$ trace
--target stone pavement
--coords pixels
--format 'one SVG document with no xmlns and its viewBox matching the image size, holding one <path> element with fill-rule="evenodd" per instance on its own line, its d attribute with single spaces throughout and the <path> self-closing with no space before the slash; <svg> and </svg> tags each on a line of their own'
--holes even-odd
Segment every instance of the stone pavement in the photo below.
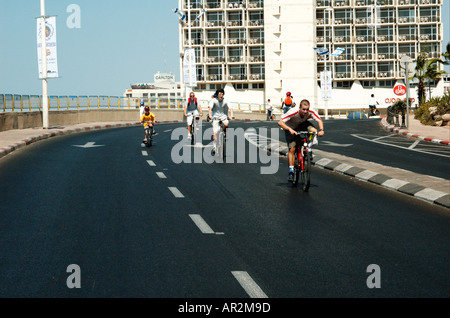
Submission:
<svg viewBox="0 0 450 318">
<path fill-rule="evenodd" d="M 374 183 L 389 189 L 401 192 L 444 207 L 450 208 L 450 180 L 446 180 L 419 174 L 393 167 L 389 167 L 371 162 L 361 160 L 315 149 L 314 166 L 330 170 L 365 181 Z M 94 130 L 107 129 L 137 125 L 137 122 L 101 122 L 80 124 L 64 127 L 52 127 L 48 129 L 38 128 L 11 130 L 0 132 L 0 158 L 1 158 L 16 150 L 38 141 L 58 136 Z M 409 129 L 400 129 L 387 124 L 385 117 L 381 120 L 381 124 L 385 130 L 412 138 L 443 144 L 450 146 L 450 127 L 432 127 L 423 125 L 411 116 L 409 122 Z M 280 150 L 280 155 L 286 155 L 287 149 L 282 143 Z"/>
</svg>

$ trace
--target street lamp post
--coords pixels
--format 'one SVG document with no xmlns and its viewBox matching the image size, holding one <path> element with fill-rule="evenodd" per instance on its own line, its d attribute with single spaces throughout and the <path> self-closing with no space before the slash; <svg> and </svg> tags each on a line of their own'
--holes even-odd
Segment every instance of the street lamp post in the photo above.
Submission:
<svg viewBox="0 0 450 318">
<path fill-rule="evenodd" d="M 48 89 L 47 66 L 47 57 L 46 34 L 46 27 L 45 4 L 45 0 L 40 0 L 41 14 L 41 52 L 42 74 L 42 98 L 43 120 L 43 128 L 47 130 L 49 125 L 48 110 Z"/>
<path fill-rule="evenodd" d="M 187 1 L 188 11 L 186 21 L 188 24 L 188 42 L 189 54 L 191 54 L 192 45 L 191 38 L 192 38 L 191 31 L 191 15 L 190 4 L 190 0 Z M 191 55 L 189 55 L 189 62 L 188 60 L 189 66 L 188 71 L 189 79 L 189 85 L 187 85 L 188 83 L 185 83 L 186 87 L 186 100 L 190 95 L 190 90 L 192 87 L 192 73 L 191 75 L 192 66 Z M 195 55 L 194 53 L 194 57 L 195 59 Z"/>
<path fill-rule="evenodd" d="M 325 56 L 325 65 L 324 63 L 325 68 L 324 85 L 325 85 L 324 89 L 325 101 L 325 119 L 328 119 L 328 84 L 331 79 L 327 76 L 329 75 L 328 70 L 327 64 L 328 56 L 330 56 L 330 63 L 331 61 L 331 38 L 328 49 L 329 47 L 329 52 Z M 331 14 L 332 8 L 328 8 L 324 10 L 326 11 L 324 12 L 328 12 L 328 17 L 327 24 L 329 24 L 331 20 Z M 326 30 L 325 33 L 325 48 L 327 48 L 328 44 Z M 331 26 L 330 28 L 330 38 L 331 36 Z"/>
<path fill-rule="evenodd" d="M 405 72 L 405 76 L 406 96 L 406 129 L 409 129 L 409 106 L 410 102 L 409 91 L 409 64 L 412 60 L 409 56 L 405 55 L 400 60 L 402 68 L 404 68 Z"/>
</svg>

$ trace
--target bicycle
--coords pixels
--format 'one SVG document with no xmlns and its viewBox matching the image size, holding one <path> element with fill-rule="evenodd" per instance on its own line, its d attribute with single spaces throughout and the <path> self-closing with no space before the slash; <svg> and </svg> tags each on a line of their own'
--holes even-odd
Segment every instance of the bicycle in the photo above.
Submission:
<svg viewBox="0 0 450 318">
<path fill-rule="evenodd" d="M 196 115 L 192 120 L 192 122 L 190 126 L 191 128 L 191 145 L 195 145 L 197 137 L 198 121 L 200 119 L 199 115 Z M 190 113 L 186 116 L 194 116 L 194 114 L 192 113 Z"/>
<path fill-rule="evenodd" d="M 273 120 L 271 121 L 275 120 L 275 115 L 273 114 L 273 110 L 267 110 L 267 121 Z"/>
<path fill-rule="evenodd" d="M 379 116 L 380 114 L 379 110 L 376 107 L 375 109 L 371 108 L 370 107 L 368 114 L 368 118 L 370 118 L 372 116 Z"/>
<path fill-rule="evenodd" d="M 311 149 L 309 145 L 316 134 L 315 132 L 302 131 L 298 131 L 297 139 L 297 144 L 295 152 L 294 175 L 293 186 L 297 187 L 300 176 L 302 183 L 302 187 L 303 191 L 307 192 L 310 186 L 311 172 L 311 166 L 312 162 Z"/>
<path fill-rule="evenodd" d="M 150 122 L 146 122 L 149 124 L 143 129 L 145 130 L 145 134 L 146 140 L 145 139 L 144 143 L 146 146 L 147 147 L 151 147 L 152 145 L 152 140 L 153 130 L 149 125 Z"/>
<path fill-rule="evenodd" d="M 222 120 L 221 119 L 217 119 L 219 122 L 219 131 L 217 134 L 217 148 L 215 154 L 215 155 L 219 155 L 224 160 L 225 160 L 226 154 L 226 132 L 224 124 Z M 230 119 L 229 117 L 226 119 Z"/>
</svg>

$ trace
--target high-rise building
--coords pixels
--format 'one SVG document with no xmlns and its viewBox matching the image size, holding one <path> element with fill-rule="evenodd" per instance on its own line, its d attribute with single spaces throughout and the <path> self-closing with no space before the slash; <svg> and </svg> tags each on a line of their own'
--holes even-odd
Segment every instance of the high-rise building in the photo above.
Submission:
<svg viewBox="0 0 450 318">
<path fill-rule="evenodd" d="M 231 102 L 262 104 L 268 99 L 278 106 L 288 90 L 292 93 L 296 102 L 304 98 L 308 99 L 316 109 L 326 109 L 366 107 L 369 95 L 374 93 L 381 106 L 387 107 L 395 99 L 405 97 L 395 95 L 393 89 L 396 84 L 403 83 L 405 72 L 401 67 L 400 59 L 407 54 L 414 61 L 420 53 L 427 52 L 429 57 L 440 58 L 442 53 L 443 30 L 441 18 L 442 0 L 179 0 L 179 7 L 186 15 L 185 21 L 180 23 L 180 74 L 183 79 L 183 54 L 186 48 L 192 47 L 196 53 L 197 87 L 193 89 L 200 98 L 208 99 L 217 88 L 225 88 L 226 96 Z M 329 99 L 325 101 L 321 80 L 321 72 L 330 69 L 332 76 Z M 319 55 L 315 52 L 316 47 L 329 49 L 330 53 L 341 47 L 344 51 L 339 56 Z M 432 94 L 443 91 L 441 83 L 433 86 Z M 411 97 L 416 96 L 415 88 L 411 88 Z"/>
</svg>

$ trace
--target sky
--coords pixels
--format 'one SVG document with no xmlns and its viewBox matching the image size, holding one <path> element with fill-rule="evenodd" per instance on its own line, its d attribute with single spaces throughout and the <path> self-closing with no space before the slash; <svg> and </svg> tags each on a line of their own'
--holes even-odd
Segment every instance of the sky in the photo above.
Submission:
<svg viewBox="0 0 450 318">
<path fill-rule="evenodd" d="M 67 96 L 86 95 L 122 96 L 132 83 L 153 82 L 153 75 L 159 71 L 172 73 L 179 82 L 179 39 L 178 18 L 172 11 L 179 5 L 177 0 L 45 0 L 46 16 L 57 16 L 57 45 L 59 78 L 49 79 L 48 90 L 49 95 Z M 40 14 L 40 0 L 0 0 L 0 94 L 42 95 L 42 84 L 38 77 L 36 19 Z M 442 15 L 444 26 L 444 37 L 443 48 L 450 40 L 450 0 L 444 0 Z M 75 11 L 67 11 L 73 3 L 79 7 L 79 15 L 75 16 Z M 80 21 L 79 28 L 74 22 Z"/>
</svg>

